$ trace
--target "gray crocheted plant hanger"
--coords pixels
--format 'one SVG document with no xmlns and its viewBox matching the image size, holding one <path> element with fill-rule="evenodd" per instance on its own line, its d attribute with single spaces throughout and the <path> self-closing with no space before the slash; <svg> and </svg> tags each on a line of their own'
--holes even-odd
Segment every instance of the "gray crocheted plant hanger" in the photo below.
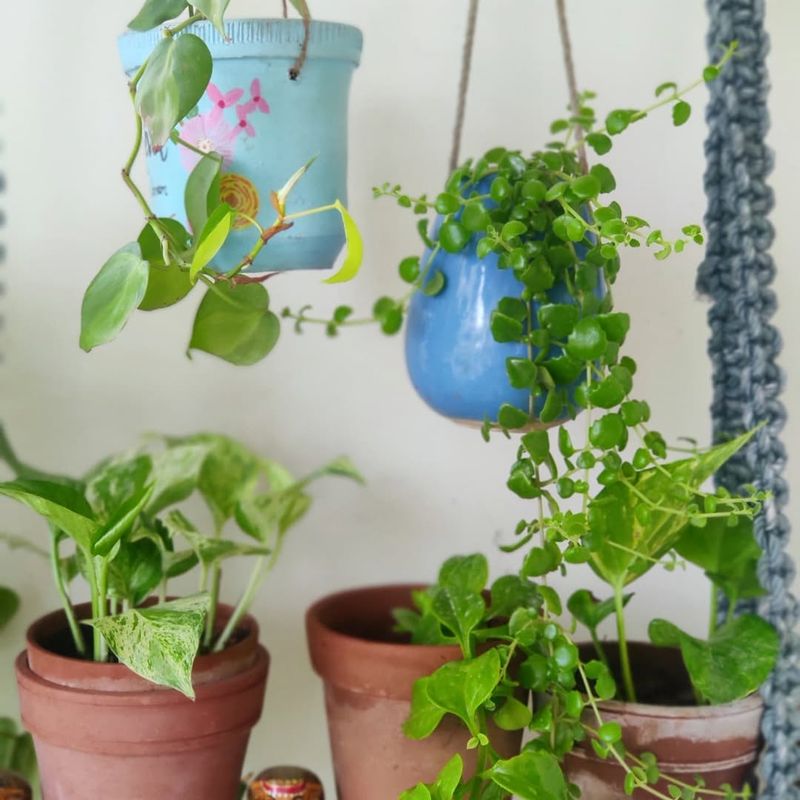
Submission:
<svg viewBox="0 0 800 800">
<path fill-rule="evenodd" d="M 757 537 L 764 550 L 758 573 L 767 594 L 753 607 L 780 630 L 782 649 L 776 670 L 762 690 L 766 708 L 762 725 L 765 742 L 759 770 L 760 796 L 763 800 L 793 800 L 800 797 L 800 681 L 797 601 L 789 590 L 796 571 L 786 549 L 791 531 L 785 512 L 788 490 L 783 474 L 787 456 L 780 437 L 787 415 L 780 398 L 784 378 L 776 361 L 781 349 L 781 337 L 771 321 L 778 303 L 772 287 L 776 269 L 769 252 L 775 234 L 768 217 L 773 205 L 773 194 L 766 181 L 773 166 L 773 155 L 764 142 L 769 126 L 767 103 L 769 85 L 766 64 L 769 40 L 764 27 L 764 0 L 706 0 L 711 24 L 707 43 L 712 59 L 718 58 L 724 46 L 737 39 L 740 50 L 712 86 L 707 115 L 709 131 L 706 143 L 707 251 L 697 279 L 698 290 L 712 300 L 708 316 L 711 332 L 709 351 L 713 366 L 712 416 L 715 441 L 721 440 L 765 422 L 751 444 L 719 472 L 717 483 L 733 491 L 750 483 L 773 494 L 756 526 Z"/>
</svg>

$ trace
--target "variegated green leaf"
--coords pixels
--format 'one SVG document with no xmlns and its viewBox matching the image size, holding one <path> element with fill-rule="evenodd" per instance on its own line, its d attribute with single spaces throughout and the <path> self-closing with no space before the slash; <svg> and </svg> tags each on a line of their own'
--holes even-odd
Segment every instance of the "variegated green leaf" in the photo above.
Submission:
<svg viewBox="0 0 800 800">
<path fill-rule="evenodd" d="M 199 533 L 189 520 L 180 511 L 174 511 L 168 514 L 164 522 L 170 532 L 173 536 L 180 535 L 186 539 L 197 556 L 198 560 L 205 565 L 209 566 L 235 556 L 269 555 L 271 551 L 269 547 L 243 544 L 225 539 L 208 537 Z"/>
<path fill-rule="evenodd" d="M 146 608 L 133 609 L 125 613 L 96 620 L 90 622 L 102 635 L 120 662 L 137 674 L 154 683 L 176 689 L 191 699 L 196 697 L 191 679 L 193 663 L 198 651 L 206 617 L 210 607 L 210 597 L 204 593 Z"/>
<path fill-rule="evenodd" d="M 39 514 L 53 526 L 61 530 L 72 538 L 84 550 L 89 550 L 100 528 L 88 503 L 82 493 L 68 486 L 38 480 L 18 480 L 0 484 L 0 494 L 10 497 L 26 505 Z"/>
<path fill-rule="evenodd" d="M 612 585 L 627 585 L 643 575 L 665 554 L 677 544 L 689 519 L 689 502 L 674 495 L 674 484 L 678 481 L 696 492 L 714 473 L 752 438 L 754 431 L 750 431 L 734 439 L 689 458 L 665 464 L 640 472 L 633 487 L 620 480 L 604 488 L 592 502 L 589 509 L 589 524 L 591 532 L 592 566 L 599 576 Z M 645 525 L 636 514 L 637 505 L 653 506 Z"/>
</svg>

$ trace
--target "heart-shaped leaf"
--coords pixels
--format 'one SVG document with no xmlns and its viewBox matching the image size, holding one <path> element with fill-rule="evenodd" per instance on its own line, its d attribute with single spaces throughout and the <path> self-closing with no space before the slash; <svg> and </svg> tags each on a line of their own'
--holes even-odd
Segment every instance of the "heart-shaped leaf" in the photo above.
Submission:
<svg viewBox="0 0 800 800">
<path fill-rule="evenodd" d="M 277 316 L 269 310 L 269 296 L 266 289 L 260 284 L 231 285 L 218 283 L 209 288 L 197 311 L 189 348 L 204 351 L 237 365 L 252 365 L 264 358 L 274 347 L 278 340 L 280 332 L 280 322 Z"/>
<path fill-rule="evenodd" d="M 138 244 L 131 244 L 122 248 L 107 261 L 89 285 L 83 299 L 81 315 L 80 347 L 86 351 L 113 340 L 124 327 L 130 315 L 143 300 L 147 288 L 149 269 L 147 262 L 142 259 Z"/>
<path fill-rule="evenodd" d="M 158 150 L 166 143 L 175 127 L 199 102 L 206 90 L 212 74 L 212 58 L 207 46 L 200 38 L 192 34 L 165 37 L 158 45 L 149 58 L 136 92 L 136 108 L 150 134 L 152 145 Z"/>
<path fill-rule="evenodd" d="M 191 699 L 196 697 L 191 679 L 193 663 L 198 652 L 202 633 L 210 606 L 210 597 L 206 594 L 199 594 L 149 607 L 134 609 L 122 614 L 95 620 L 90 622 L 102 635 L 120 662 L 142 677 L 154 683 L 176 689 Z"/>
<path fill-rule="evenodd" d="M 650 622 L 649 633 L 651 641 L 658 646 L 680 647 L 684 662 L 694 687 L 708 703 L 719 704 L 734 702 L 756 691 L 768 677 L 775 665 L 780 647 L 780 638 L 776 630 L 769 622 L 755 615 L 747 614 L 734 619 L 722 626 L 706 641 L 691 636 L 665 620 L 657 619 Z"/>
</svg>

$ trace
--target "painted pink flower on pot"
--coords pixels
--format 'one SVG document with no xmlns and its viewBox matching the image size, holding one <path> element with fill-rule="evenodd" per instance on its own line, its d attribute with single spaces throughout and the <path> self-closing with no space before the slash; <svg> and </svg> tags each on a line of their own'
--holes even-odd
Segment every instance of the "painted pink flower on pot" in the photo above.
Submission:
<svg viewBox="0 0 800 800">
<path fill-rule="evenodd" d="M 245 96 L 245 89 L 235 88 L 225 92 L 213 83 L 209 84 L 206 94 L 211 103 L 211 107 L 203 113 L 186 120 L 181 127 L 180 136 L 203 153 L 217 152 L 223 159 L 223 167 L 229 167 L 235 155 L 237 139 L 243 134 L 250 138 L 256 136 L 256 130 L 249 118 L 256 113 L 270 113 L 270 106 L 261 94 L 261 85 L 259 79 L 254 79 L 250 86 L 250 99 L 242 103 L 238 102 Z M 196 166 L 201 156 L 196 152 L 182 146 L 179 150 L 182 164 L 188 173 Z M 234 110 L 236 120 L 233 124 L 226 119 L 226 112 L 229 108 Z"/>
</svg>

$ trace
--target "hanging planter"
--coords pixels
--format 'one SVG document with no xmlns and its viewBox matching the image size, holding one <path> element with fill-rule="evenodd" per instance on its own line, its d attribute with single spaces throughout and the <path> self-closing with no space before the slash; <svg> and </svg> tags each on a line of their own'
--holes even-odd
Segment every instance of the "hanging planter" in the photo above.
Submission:
<svg viewBox="0 0 800 800">
<path fill-rule="evenodd" d="M 226 22 L 223 35 L 211 22 L 197 22 L 185 30 L 205 42 L 213 59 L 213 71 L 204 95 L 175 131 L 180 138 L 203 152 L 221 155 L 220 198 L 237 212 L 259 220 L 274 213 L 269 196 L 287 181 L 296 168 L 314 158 L 314 166 L 287 204 L 289 212 L 347 201 L 347 108 L 351 76 L 361 56 L 362 34 L 356 27 L 336 23 L 287 19 L 245 19 Z M 344 244 L 344 232 L 334 214 L 299 219 L 293 227 L 263 250 L 246 270 L 258 272 L 298 269 L 330 269 Z M 146 139 L 147 166 L 150 179 L 153 211 L 158 217 L 178 219 L 185 227 L 190 225 L 184 204 L 187 180 L 201 159 L 201 154 L 171 140 L 156 148 L 148 132 Z M 160 29 L 144 32 L 130 31 L 119 39 L 124 70 L 133 76 L 164 37 Z M 254 246 L 249 224 L 243 216 L 234 221 L 230 235 L 219 252 L 220 263 L 238 264 Z"/>
<path fill-rule="evenodd" d="M 551 396 L 544 390 L 532 394 L 531 388 L 514 379 L 514 370 L 526 369 L 535 375 L 536 369 L 532 362 L 548 355 L 555 359 L 560 355 L 556 347 L 541 348 L 523 339 L 539 326 L 539 313 L 544 306 L 545 322 L 549 310 L 561 305 L 573 307 L 577 321 L 578 307 L 563 280 L 558 280 L 535 301 L 520 303 L 518 298 L 530 296 L 520 274 L 503 262 L 497 252 L 477 253 L 479 236 L 473 236 L 461 252 L 438 251 L 432 258 L 429 251 L 423 259 L 441 287 L 437 293 L 421 291 L 414 294 L 409 304 L 405 346 L 406 363 L 413 386 L 422 399 L 435 411 L 458 422 L 474 425 L 498 422 L 502 409 L 504 419 L 520 411 L 528 417 L 518 427 L 538 428 L 554 426 L 575 408 L 575 382 L 564 376 L 562 391 Z M 602 283 L 598 278 L 596 296 L 602 299 Z M 477 192 L 486 194 L 490 187 L 485 183 Z M 507 318 L 503 311 L 513 309 L 513 315 Z"/>
<path fill-rule="evenodd" d="M 119 44 L 127 73 L 134 123 L 133 146 L 122 170 L 122 179 L 141 210 L 143 225 L 135 240 L 121 247 L 109 258 L 86 289 L 81 310 L 80 346 L 87 352 L 115 339 L 136 310 L 156 311 L 179 303 L 199 287 L 206 290 L 197 310 L 186 352 L 203 351 L 236 365 L 255 365 L 276 346 L 282 328 L 264 281 L 280 270 L 330 268 L 345 243 L 347 252 L 339 270 L 325 280 L 329 283 L 351 280 L 362 263 L 362 238 L 342 199 L 346 197 L 346 109 L 350 78 L 360 56 L 362 38 L 359 30 L 345 25 L 312 22 L 305 0 L 290 0 L 303 16 L 303 20 L 225 20 L 228 2 L 172 0 L 147 0 Z M 143 153 L 147 157 L 153 199 L 136 183 L 134 166 Z"/>
<path fill-rule="evenodd" d="M 320 599 L 307 611 L 306 624 L 312 665 L 324 681 L 326 707 L 338 793 L 349 800 L 369 800 L 398 797 L 403 790 L 421 781 L 433 781 L 445 755 L 457 751 L 463 755 L 467 774 L 475 771 L 476 750 L 466 748 L 470 735 L 453 719 L 446 720 L 434 735 L 422 741 L 411 740 L 403 734 L 403 725 L 408 716 L 414 682 L 442 665 L 460 658 L 461 652 L 457 646 L 411 644 L 396 632 L 392 610 L 410 607 L 414 586 L 374 586 L 342 592 Z M 494 728 L 496 746 L 506 757 L 518 753 L 521 741 L 520 730 L 505 731 Z"/>
</svg>

